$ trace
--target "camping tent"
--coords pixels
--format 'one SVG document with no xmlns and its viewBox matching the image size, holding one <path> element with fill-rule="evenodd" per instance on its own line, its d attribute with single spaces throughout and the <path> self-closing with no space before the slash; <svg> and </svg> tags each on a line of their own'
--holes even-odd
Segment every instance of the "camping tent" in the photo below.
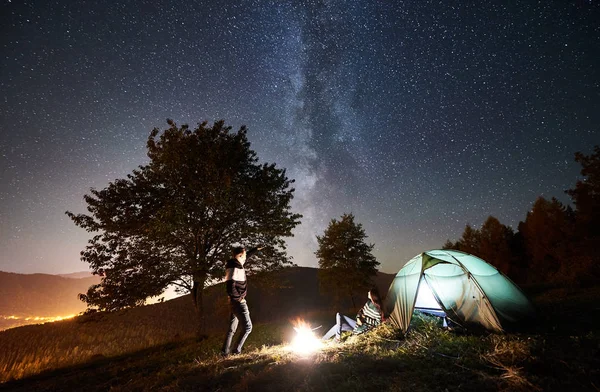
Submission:
<svg viewBox="0 0 600 392">
<path fill-rule="evenodd" d="M 447 317 L 452 321 L 467 328 L 476 329 L 484 328 L 491 331 L 501 332 L 509 326 L 532 316 L 534 312 L 532 304 L 514 283 L 495 268 L 480 258 L 463 252 L 452 250 L 432 250 L 420 254 L 408 261 L 396 275 L 390 286 L 386 299 L 385 309 L 393 323 L 405 333 L 408 329 L 414 309 L 421 310 Z"/>
</svg>

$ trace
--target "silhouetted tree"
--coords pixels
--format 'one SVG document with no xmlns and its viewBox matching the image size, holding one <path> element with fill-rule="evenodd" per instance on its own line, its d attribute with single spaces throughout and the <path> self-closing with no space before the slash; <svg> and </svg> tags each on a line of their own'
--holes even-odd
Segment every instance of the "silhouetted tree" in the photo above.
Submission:
<svg viewBox="0 0 600 392">
<path fill-rule="evenodd" d="M 452 242 L 451 240 L 447 239 L 443 246 L 442 245 L 442 249 L 454 249 L 458 250 L 457 244 Z"/>
<path fill-rule="evenodd" d="M 323 236 L 317 236 L 318 249 L 315 253 L 318 259 L 320 269 L 318 275 L 321 291 L 334 297 L 335 302 L 339 304 L 342 295 L 352 298 L 353 306 L 356 306 L 353 298 L 354 294 L 367 290 L 371 284 L 371 278 L 377 274 L 377 268 L 380 264 L 372 254 L 374 244 L 365 243 L 367 236 L 361 224 L 355 222 L 354 214 L 344 214 L 339 221 L 332 219 Z"/>
<path fill-rule="evenodd" d="M 600 234 L 600 146 L 595 146 L 593 155 L 587 156 L 578 151 L 575 155 L 575 160 L 582 165 L 581 175 L 584 177 L 577 182 L 575 188 L 566 191 L 572 198 L 576 208 L 578 227 L 579 225 L 579 235 L 589 237 L 598 237 Z"/>
<path fill-rule="evenodd" d="M 508 275 L 511 269 L 511 265 L 515 258 L 511 250 L 511 244 L 514 234 L 511 228 L 500 223 L 498 219 L 490 215 L 480 229 L 474 229 L 471 225 L 467 224 L 461 238 L 454 243 L 448 239 L 442 249 L 453 249 L 472 254 L 483 259 L 496 267 L 502 272 Z"/>
<path fill-rule="evenodd" d="M 94 234 L 82 255 L 82 260 L 89 263 L 94 273 L 102 277 L 101 284 L 92 287 L 81 297 L 88 305 L 106 311 L 142 304 L 148 297 L 160 295 L 171 283 L 184 292 L 191 291 L 198 314 L 202 317 L 202 292 L 206 283 L 223 277 L 224 263 L 230 255 L 230 247 L 236 244 L 270 244 L 246 266 L 249 272 L 277 268 L 291 263 L 285 253 L 284 237 L 289 236 L 301 216 L 289 211 L 294 192 L 284 170 L 276 168 L 274 164 L 259 164 L 256 154 L 250 147 L 245 126 L 234 133 L 220 121 L 209 127 L 205 121 L 192 131 L 187 125 L 179 127 L 169 119 L 169 128 L 162 132 L 154 128 L 147 141 L 149 163 L 136 169 L 124 179 L 117 179 L 102 190 L 91 189 L 91 195 L 84 196 L 89 214 L 66 213 L 79 226 Z"/>
<path fill-rule="evenodd" d="M 517 231 L 513 236 L 510 242 L 511 253 L 512 255 L 511 265 L 509 269 L 509 277 L 517 283 L 527 283 L 528 281 L 529 259 L 527 255 L 524 238 L 521 232 Z"/>
<path fill-rule="evenodd" d="M 455 243 L 455 249 L 478 256 L 480 252 L 480 234 L 479 230 L 475 229 L 468 224 L 467 224 L 460 239 Z"/>
<path fill-rule="evenodd" d="M 561 280 L 561 276 L 557 276 L 558 271 L 571 255 L 572 251 L 571 246 L 573 227 L 573 216 L 572 211 L 568 209 L 554 197 L 550 202 L 543 197 L 539 197 L 534 204 L 532 210 L 528 212 L 525 221 L 519 224 L 519 230 L 523 238 L 527 255 L 529 259 L 528 281 L 537 282 Z"/>
<path fill-rule="evenodd" d="M 576 218 L 575 232 L 572 246 L 573 256 L 569 263 L 564 266 L 562 273 L 571 275 L 571 280 L 576 281 L 580 284 L 595 283 L 600 279 L 600 253 L 597 246 L 600 242 L 600 146 L 596 145 L 593 154 L 587 156 L 580 152 L 575 153 L 575 160 L 582 165 L 581 174 L 583 178 L 577 182 L 575 188 L 565 191 L 571 196 L 576 208 L 575 214 Z"/>
<path fill-rule="evenodd" d="M 511 242 L 514 235 L 513 230 L 509 227 L 500 223 L 498 219 L 490 215 L 479 230 L 479 256 L 494 266 L 502 272 L 510 276 L 511 269 L 514 259 L 511 249 Z"/>
</svg>

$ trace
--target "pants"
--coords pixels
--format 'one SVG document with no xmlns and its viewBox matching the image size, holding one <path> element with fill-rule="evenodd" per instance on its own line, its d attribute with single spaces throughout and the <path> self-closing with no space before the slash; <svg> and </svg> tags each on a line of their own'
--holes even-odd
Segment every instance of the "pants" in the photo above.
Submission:
<svg viewBox="0 0 600 392">
<path fill-rule="evenodd" d="M 252 329 L 252 324 L 248 307 L 246 302 L 239 302 L 231 300 L 230 305 L 231 313 L 230 317 L 229 328 L 223 346 L 222 353 L 227 356 L 230 352 L 232 340 L 236 332 L 240 319 L 243 326 L 243 331 L 240 335 L 233 352 L 235 354 L 239 354 L 242 350 L 244 344 Z"/>
<path fill-rule="evenodd" d="M 356 326 L 356 321 L 350 317 L 336 313 L 336 324 L 321 338 L 326 341 L 335 335 L 337 339 L 339 339 L 342 331 L 353 331 Z"/>
</svg>

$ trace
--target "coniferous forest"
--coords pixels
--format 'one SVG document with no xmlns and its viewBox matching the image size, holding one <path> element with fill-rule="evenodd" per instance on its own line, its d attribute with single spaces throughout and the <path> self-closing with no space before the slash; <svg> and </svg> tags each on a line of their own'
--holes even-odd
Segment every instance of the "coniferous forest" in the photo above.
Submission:
<svg viewBox="0 0 600 392">
<path fill-rule="evenodd" d="M 549 200 L 540 196 L 535 201 L 531 209 L 519 224 L 516 232 L 493 216 L 489 216 L 479 229 L 467 224 L 461 237 L 455 241 L 448 240 L 444 245 L 444 249 L 456 249 L 479 256 L 493 265 L 516 282 L 522 284 L 554 283 L 570 286 L 584 287 L 597 283 L 600 278 L 600 266 L 597 246 L 600 242 L 600 146 L 595 146 L 592 154 L 587 156 L 579 152 L 575 154 L 575 160 L 582 166 L 580 179 L 572 188 L 564 191 L 570 196 L 573 206 L 564 204 L 554 197 Z"/>
</svg>

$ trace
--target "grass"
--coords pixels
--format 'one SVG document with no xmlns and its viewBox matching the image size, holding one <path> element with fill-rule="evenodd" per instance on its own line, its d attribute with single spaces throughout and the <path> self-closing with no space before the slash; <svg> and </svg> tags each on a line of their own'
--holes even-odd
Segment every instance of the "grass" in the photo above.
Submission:
<svg viewBox="0 0 600 392">
<path fill-rule="evenodd" d="M 53 324 L 51 328 L 29 326 L 0 333 L 0 374 L 13 380 L 0 384 L 0 390 L 21 391 L 229 391 L 495 391 L 598 391 L 600 386 L 600 339 L 593 315 L 585 312 L 597 296 L 588 292 L 578 297 L 574 293 L 561 297 L 555 292 L 549 297 L 537 297 L 538 309 L 545 309 L 536 330 L 524 333 L 477 335 L 460 334 L 441 328 L 438 318 L 422 315 L 414 317 L 409 334 L 404 337 L 386 323 L 370 333 L 358 336 L 346 335 L 343 343 L 328 343 L 321 351 L 309 356 L 296 355 L 286 347 L 293 333 L 292 324 L 287 320 L 256 325 L 242 355 L 222 358 L 218 355 L 224 331 L 216 331 L 203 340 L 195 339 L 193 332 L 177 324 L 162 325 L 142 320 L 137 324 L 126 314 L 105 320 L 70 320 Z M 304 316 L 314 326 L 323 325 L 319 332 L 324 331 L 334 322 L 332 313 L 312 313 Z M 561 304 L 561 298 L 568 298 L 568 304 Z M 561 317 L 566 308 L 571 311 Z"/>
<path fill-rule="evenodd" d="M 103 320 L 101 315 L 84 316 L 51 324 L 25 326 L 0 332 L 0 382 L 29 376 L 48 369 L 52 369 L 84 363 L 95 358 L 112 357 L 129 353 L 178 340 L 183 336 L 193 336 L 194 330 L 167 327 L 179 325 L 169 323 L 159 324 L 142 320 L 134 321 L 124 313 L 120 318 L 118 314 L 108 320 Z"/>
</svg>

